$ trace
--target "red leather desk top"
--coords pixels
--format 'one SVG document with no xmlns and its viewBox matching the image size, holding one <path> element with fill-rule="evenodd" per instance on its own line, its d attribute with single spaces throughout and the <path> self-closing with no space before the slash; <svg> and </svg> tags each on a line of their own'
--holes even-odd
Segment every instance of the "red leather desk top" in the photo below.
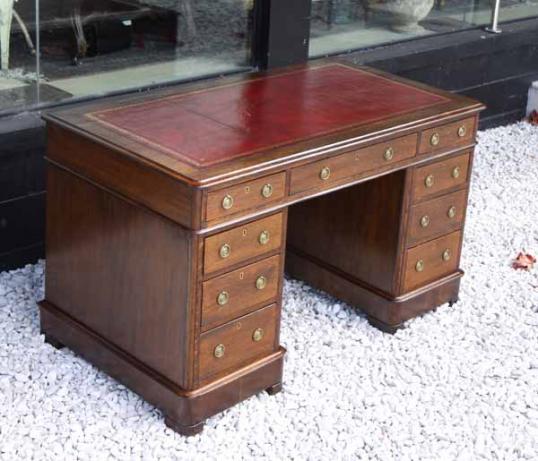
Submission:
<svg viewBox="0 0 538 461">
<path fill-rule="evenodd" d="M 188 93 L 167 96 L 158 99 L 89 113 L 85 115 L 116 132 L 142 143 L 169 156 L 197 167 L 206 167 L 268 149 L 340 130 L 346 127 L 371 123 L 447 102 L 446 97 L 372 73 L 338 64 L 329 64 L 322 67 L 301 69 L 278 75 L 270 76 Z"/>
<path fill-rule="evenodd" d="M 55 134 L 48 146 L 53 149 L 67 149 L 71 160 L 84 162 L 87 149 L 95 149 L 88 144 L 82 149 L 77 149 L 77 138 L 99 144 L 146 166 L 160 171 L 190 185 L 216 185 L 228 180 L 275 169 L 282 165 L 331 153 L 400 135 L 417 127 L 473 114 L 482 108 L 481 104 L 465 97 L 438 90 L 378 71 L 333 61 L 322 61 L 255 74 L 245 74 L 97 100 L 53 110 L 44 115 L 49 127 Z"/>
</svg>

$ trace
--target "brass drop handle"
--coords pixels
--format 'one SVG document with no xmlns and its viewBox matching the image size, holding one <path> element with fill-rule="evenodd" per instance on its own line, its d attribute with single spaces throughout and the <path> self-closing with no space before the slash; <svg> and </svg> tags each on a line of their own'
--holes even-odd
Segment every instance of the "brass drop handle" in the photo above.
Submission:
<svg viewBox="0 0 538 461">
<path fill-rule="evenodd" d="M 258 290 L 260 290 L 264 289 L 267 285 L 267 279 L 265 276 L 261 275 L 256 280 L 255 285 Z"/>
<path fill-rule="evenodd" d="M 323 167 L 320 171 L 320 173 L 319 175 L 321 180 L 328 180 L 330 176 L 331 172 L 329 167 L 325 166 L 327 167 Z"/>
<path fill-rule="evenodd" d="M 222 344 L 218 344 L 214 349 L 214 357 L 218 359 L 223 357 L 225 352 L 225 346 Z"/>
<path fill-rule="evenodd" d="M 394 151 L 393 147 L 388 147 L 385 151 L 383 156 L 386 161 L 389 161 L 393 159 L 394 157 Z"/>
<path fill-rule="evenodd" d="M 252 335 L 252 339 L 254 342 L 258 342 L 262 340 L 264 335 L 264 331 L 262 328 L 259 328 L 255 329 Z"/>
<path fill-rule="evenodd" d="M 272 184 L 268 183 L 269 184 L 266 184 L 262 187 L 261 194 L 264 198 L 268 198 L 272 196 L 273 192 L 273 188 Z"/>
<path fill-rule="evenodd" d="M 452 178 L 456 179 L 460 177 L 460 172 L 461 174 L 460 168 L 457 166 L 453 168 L 452 173 Z"/>
<path fill-rule="evenodd" d="M 442 253 L 442 257 L 443 261 L 447 262 L 448 261 L 451 259 L 451 253 L 449 249 L 447 249 Z"/>
<path fill-rule="evenodd" d="M 231 252 L 231 246 L 228 244 L 224 244 L 220 247 L 219 252 L 220 257 L 224 259 L 230 256 Z"/>
<path fill-rule="evenodd" d="M 429 188 L 433 187 L 434 183 L 434 177 L 432 173 L 425 178 L 424 183 L 427 188 Z"/>
<path fill-rule="evenodd" d="M 430 144 L 433 146 L 437 146 L 440 142 L 440 134 L 437 132 L 435 132 L 431 135 L 430 140 Z"/>
<path fill-rule="evenodd" d="M 428 215 L 424 215 L 420 220 L 420 223 L 421 227 L 425 228 L 429 226 L 430 222 L 430 218 Z"/>
<path fill-rule="evenodd" d="M 424 270 L 425 266 L 425 264 L 423 260 L 418 260 L 415 266 L 415 270 L 418 272 L 422 272 Z"/>
<path fill-rule="evenodd" d="M 221 204 L 223 209 L 228 210 L 232 208 L 234 203 L 234 200 L 232 196 L 228 194 L 223 197 L 222 204 Z"/>
<path fill-rule="evenodd" d="M 455 206 L 451 206 L 448 210 L 447 212 L 447 216 L 451 219 L 455 217 L 456 215 L 456 208 Z"/>
<path fill-rule="evenodd" d="M 462 138 L 463 137 L 466 135 L 467 131 L 467 130 L 464 124 L 458 128 L 457 133 L 458 137 Z"/>
<path fill-rule="evenodd" d="M 229 300 L 229 293 L 226 291 L 222 291 L 218 294 L 217 298 L 217 302 L 219 306 L 223 306 L 227 304 Z"/>
<path fill-rule="evenodd" d="M 265 230 L 259 234 L 258 240 L 261 245 L 265 245 L 269 242 L 270 238 L 270 234 L 269 231 Z"/>
</svg>

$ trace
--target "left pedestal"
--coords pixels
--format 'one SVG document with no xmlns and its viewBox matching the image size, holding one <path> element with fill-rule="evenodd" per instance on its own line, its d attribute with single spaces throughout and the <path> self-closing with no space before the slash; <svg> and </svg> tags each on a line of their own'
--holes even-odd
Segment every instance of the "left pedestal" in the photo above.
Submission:
<svg viewBox="0 0 538 461">
<path fill-rule="evenodd" d="M 40 303 L 41 329 L 48 342 L 56 346 L 65 345 L 136 392 L 163 411 L 167 426 L 182 434 L 192 435 L 202 430 L 205 419 L 262 390 L 274 393 L 281 386 L 284 349 L 278 346 L 280 303 L 275 297 L 279 292 L 279 280 L 278 255 L 251 264 L 244 270 L 248 278 L 250 266 L 257 270 L 273 270 L 266 277 L 268 288 L 275 277 L 275 294 L 270 300 L 259 296 L 260 304 L 253 312 L 240 311 L 231 321 L 212 318 L 212 324 L 202 325 L 203 294 L 210 291 L 224 281 L 221 276 L 211 279 L 203 276 L 204 237 L 57 166 L 49 165 L 47 203 L 47 271 L 44 301 Z M 222 360 L 215 351 L 225 342 L 227 356 Z M 236 345 L 246 351 L 241 357 L 231 356 Z"/>
</svg>

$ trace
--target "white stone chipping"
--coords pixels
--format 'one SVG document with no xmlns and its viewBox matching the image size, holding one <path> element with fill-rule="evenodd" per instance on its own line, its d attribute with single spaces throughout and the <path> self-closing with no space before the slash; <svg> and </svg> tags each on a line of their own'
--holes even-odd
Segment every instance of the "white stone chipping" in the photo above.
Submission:
<svg viewBox="0 0 538 461">
<path fill-rule="evenodd" d="M 260 394 L 209 420 L 203 434 L 185 439 L 166 428 L 158 410 L 66 349 L 59 351 L 44 343 L 39 331 L 36 301 L 43 297 L 43 264 L 0 274 L 0 460 L 52 459 L 198 460 L 355 460 L 538 460 L 538 266 L 528 272 L 511 269 L 511 262 L 520 250 L 538 255 L 538 128 L 522 123 L 481 132 L 475 161 L 462 264 L 465 273 L 459 302 L 452 307 L 445 306 L 412 322 L 393 337 L 375 330 L 355 309 L 293 280 L 286 281 L 281 342 L 287 349 L 284 391 L 276 396 Z"/>
</svg>

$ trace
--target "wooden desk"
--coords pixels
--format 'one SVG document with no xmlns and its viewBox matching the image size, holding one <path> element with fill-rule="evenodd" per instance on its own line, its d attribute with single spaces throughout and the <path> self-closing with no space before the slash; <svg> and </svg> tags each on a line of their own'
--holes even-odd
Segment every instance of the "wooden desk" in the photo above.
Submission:
<svg viewBox="0 0 538 461">
<path fill-rule="evenodd" d="M 62 109 L 48 114 L 48 159 L 46 299 L 40 304 L 42 330 L 50 343 L 71 348 L 163 410 L 167 424 L 184 435 L 200 432 L 206 418 L 262 390 L 274 393 L 281 389 L 284 350 L 278 342 L 284 265 L 289 273 L 365 310 L 374 325 L 392 332 L 408 319 L 446 302 L 456 302 L 462 272 L 458 267 L 475 135 L 480 103 L 377 72 L 328 61 L 311 65 L 122 97 Z"/>
</svg>

